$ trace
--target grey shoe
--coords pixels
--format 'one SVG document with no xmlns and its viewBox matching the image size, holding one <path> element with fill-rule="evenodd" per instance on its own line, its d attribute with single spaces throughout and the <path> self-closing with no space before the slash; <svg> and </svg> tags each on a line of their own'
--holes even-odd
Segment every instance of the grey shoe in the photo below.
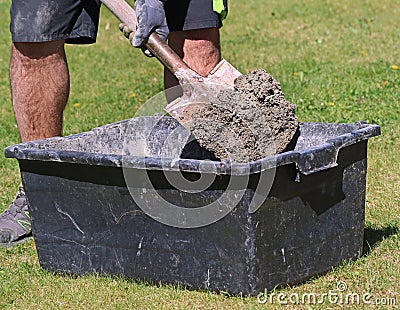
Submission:
<svg viewBox="0 0 400 310">
<path fill-rule="evenodd" d="M 23 188 L 24 187 L 20 187 L 16 196 L 13 201 L 10 205 L 0 216 L 0 247 L 5 247 L 10 246 L 27 241 L 32 236 L 31 227 L 31 222 L 29 214 L 28 205 Z"/>
</svg>

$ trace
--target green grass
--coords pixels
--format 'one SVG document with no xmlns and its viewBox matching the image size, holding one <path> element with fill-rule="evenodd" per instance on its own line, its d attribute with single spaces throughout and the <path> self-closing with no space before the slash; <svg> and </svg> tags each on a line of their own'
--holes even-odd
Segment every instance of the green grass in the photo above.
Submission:
<svg viewBox="0 0 400 310">
<path fill-rule="evenodd" d="M 355 122 L 361 120 L 382 125 L 382 136 L 370 140 L 367 183 L 365 253 L 359 260 L 344 263 L 326 274 L 293 287 L 276 290 L 275 294 L 327 293 L 335 288 L 338 281 L 345 281 L 349 291 L 360 294 L 368 293 L 381 298 L 395 298 L 400 305 L 400 242 L 399 173 L 400 69 L 396 70 L 394 65 L 400 66 L 400 37 L 399 26 L 400 2 L 396 0 L 376 1 L 344 0 L 276 1 L 249 0 L 245 1 L 231 1 L 229 16 L 222 30 L 223 55 L 243 73 L 258 68 L 264 68 L 280 81 L 287 98 L 297 105 L 297 113 L 300 121 L 343 122 Z M 191 291 L 180 287 L 163 285 L 157 286 L 125 279 L 92 275 L 79 277 L 53 274 L 40 268 L 33 242 L 12 248 L 0 250 L 0 308 L 38 309 L 57 308 L 205 308 L 280 308 L 276 305 L 259 305 L 255 297 L 233 297 L 201 291 Z M 92 46 L 68 46 L 67 51 L 72 82 L 70 99 L 64 115 L 64 134 L 76 133 L 133 116 L 139 106 L 162 89 L 162 66 L 155 60 L 146 58 L 139 52 L 131 49 L 117 29 L 118 21 L 103 7 L 98 43 Z M 10 1 L 1 0 L 0 8 L 0 149 L 19 141 L 10 101 L 8 74 L 10 36 L 8 30 Z M 12 199 L 20 182 L 17 162 L 0 156 L 0 210 L 4 209 Z M 334 305 L 324 304 L 319 307 L 323 309 Z M 297 307 L 307 309 L 306 304 Z M 349 306 L 357 310 L 361 306 Z M 378 306 L 364 306 L 372 309 Z"/>
</svg>

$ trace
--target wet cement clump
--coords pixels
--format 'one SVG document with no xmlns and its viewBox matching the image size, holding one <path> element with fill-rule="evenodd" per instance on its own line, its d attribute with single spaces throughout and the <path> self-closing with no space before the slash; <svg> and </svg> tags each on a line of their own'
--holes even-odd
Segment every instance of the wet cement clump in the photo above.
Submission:
<svg viewBox="0 0 400 310">
<path fill-rule="evenodd" d="M 218 158 L 222 160 L 230 159 L 236 162 L 249 162 L 279 153 L 285 150 L 295 134 L 298 127 L 298 123 L 295 113 L 296 106 L 286 100 L 279 83 L 266 71 L 260 69 L 251 72 L 236 79 L 234 89 L 223 89 L 204 106 L 193 121 L 190 131 L 202 147 L 210 151 Z"/>
</svg>

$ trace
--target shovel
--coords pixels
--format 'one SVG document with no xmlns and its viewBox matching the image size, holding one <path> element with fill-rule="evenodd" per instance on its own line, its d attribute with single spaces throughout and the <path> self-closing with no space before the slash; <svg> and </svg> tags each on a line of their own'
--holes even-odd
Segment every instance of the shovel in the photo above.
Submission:
<svg viewBox="0 0 400 310">
<path fill-rule="evenodd" d="M 234 80 L 242 74 L 226 60 L 222 59 L 209 74 L 207 77 L 203 77 L 188 67 L 186 63 L 165 43 L 153 32 L 150 36 L 145 46 L 178 80 L 184 91 L 184 95 L 187 99 L 178 98 L 166 106 L 164 110 L 174 117 L 178 122 L 183 123 L 191 121 L 193 116 L 199 111 L 199 107 L 190 100 L 195 94 L 203 94 L 206 98 L 210 88 L 206 85 L 219 85 L 233 89 Z M 135 31 L 137 27 L 137 19 L 134 9 L 124 0 L 100 0 L 115 16 L 131 30 Z"/>
</svg>

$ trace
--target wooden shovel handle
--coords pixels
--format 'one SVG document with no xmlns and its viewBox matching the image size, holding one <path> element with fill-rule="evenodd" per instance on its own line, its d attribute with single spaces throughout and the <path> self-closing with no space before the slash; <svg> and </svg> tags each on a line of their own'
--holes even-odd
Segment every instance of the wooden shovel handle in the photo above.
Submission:
<svg viewBox="0 0 400 310">
<path fill-rule="evenodd" d="M 153 32 L 150 36 L 145 46 L 146 46 L 153 55 L 176 76 L 177 76 L 180 80 L 183 73 L 192 71 L 182 59 L 165 43 Z M 134 9 L 124 0 L 100 0 L 120 21 L 128 26 L 132 31 L 136 31 L 137 25 L 137 18 Z M 190 75 L 184 78 L 191 80 Z"/>
</svg>

